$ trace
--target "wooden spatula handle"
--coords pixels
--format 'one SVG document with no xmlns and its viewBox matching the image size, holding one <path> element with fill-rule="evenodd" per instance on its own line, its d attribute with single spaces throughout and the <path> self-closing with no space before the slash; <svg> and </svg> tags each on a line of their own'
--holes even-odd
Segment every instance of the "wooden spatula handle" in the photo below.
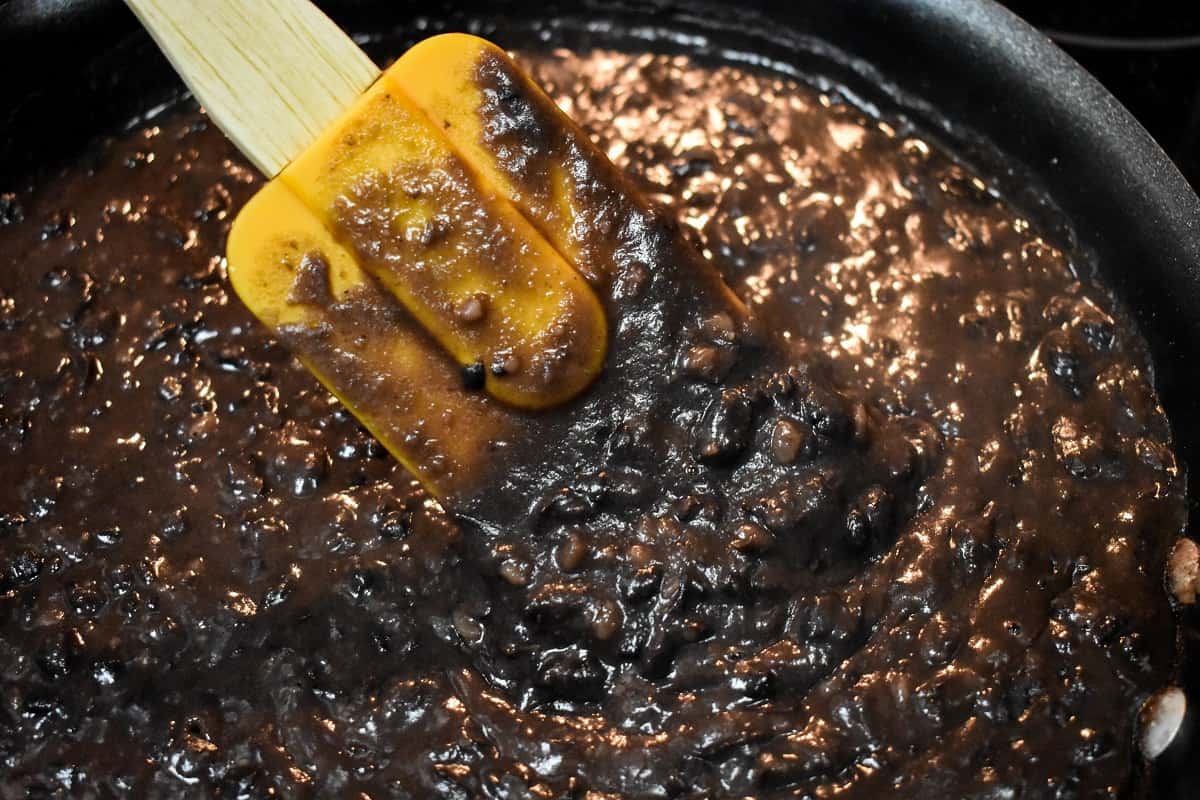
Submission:
<svg viewBox="0 0 1200 800">
<path fill-rule="evenodd" d="M 272 178 L 317 138 L 379 76 L 379 69 L 344 31 L 307 0 L 126 0 L 213 120 L 263 173 Z"/>
</svg>

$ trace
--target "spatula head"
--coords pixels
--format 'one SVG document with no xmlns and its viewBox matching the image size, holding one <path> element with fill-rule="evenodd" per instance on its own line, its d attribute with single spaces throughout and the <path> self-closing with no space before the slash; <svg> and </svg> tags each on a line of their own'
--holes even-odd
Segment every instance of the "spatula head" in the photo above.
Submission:
<svg viewBox="0 0 1200 800">
<path fill-rule="evenodd" d="M 653 207 L 503 51 L 480 38 L 453 34 L 428 39 L 404 55 L 350 110 L 248 205 L 234 225 L 229 244 L 230 275 L 236 290 L 249 307 L 444 504 L 464 515 L 496 523 L 527 510 L 573 470 L 604 460 L 612 430 L 623 419 L 660 413 L 669 386 L 684 381 L 713 386 L 753 338 L 745 310 L 712 267 L 687 244 L 675 223 Z"/>
</svg>

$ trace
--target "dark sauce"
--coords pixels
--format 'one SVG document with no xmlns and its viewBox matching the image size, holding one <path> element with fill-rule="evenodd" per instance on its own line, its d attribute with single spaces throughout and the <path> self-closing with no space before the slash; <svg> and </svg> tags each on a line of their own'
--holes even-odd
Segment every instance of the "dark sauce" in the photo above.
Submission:
<svg viewBox="0 0 1200 800">
<path fill-rule="evenodd" d="M 37 796 L 652 797 L 1085 797 L 1131 795 L 1140 776 L 1136 719 L 1144 701 L 1174 676 L 1178 641 L 1163 568 L 1184 523 L 1183 483 L 1140 339 L 1101 286 L 980 180 L 919 137 L 785 79 L 662 56 L 559 52 L 526 58 L 536 77 L 722 272 L 760 321 L 756 340 L 714 308 L 690 308 L 666 291 L 654 313 L 627 316 L 628 339 L 663 346 L 612 368 L 572 419 L 573 446 L 552 423 L 516 445 L 582 455 L 551 473 L 512 479 L 547 490 L 531 507 L 516 507 L 510 485 L 481 495 L 465 523 L 455 524 L 243 309 L 225 284 L 221 255 L 230 220 L 259 182 L 217 132 L 186 110 L 104 147 L 91 170 L 67 172 L 34 192 L 5 198 L 0 234 L 0 789 Z M 655 296 L 651 272 L 627 264 L 607 285 L 612 310 Z"/>
</svg>

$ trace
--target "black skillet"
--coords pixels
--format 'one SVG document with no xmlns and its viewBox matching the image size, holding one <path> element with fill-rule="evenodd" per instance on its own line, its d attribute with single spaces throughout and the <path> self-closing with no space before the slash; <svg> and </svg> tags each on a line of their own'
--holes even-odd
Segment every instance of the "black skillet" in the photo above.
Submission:
<svg viewBox="0 0 1200 800">
<path fill-rule="evenodd" d="M 584 37 L 579 21 L 604 27 L 609 41 L 622 29 L 626 39 L 655 39 L 653 47 L 683 49 L 722 58 L 748 59 L 775 69 L 829 77 L 891 114 L 905 114 L 954 147 L 1023 206 L 1077 241 L 1136 318 L 1154 353 L 1157 385 L 1170 417 L 1184 464 L 1200 464 L 1200 413 L 1194 373 L 1200 356 L 1200 201 L 1152 138 L 1096 81 L 1039 33 L 990 0 L 836 0 L 711 2 L 502 0 L 446 4 L 347 0 L 321 3 L 351 31 L 376 32 L 408 28 L 419 16 L 430 29 L 468 27 L 468 20 L 484 20 L 473 29 L 486 35 L 494 28 L 542 32 L 550 42 L 566 44 Z M 0 0 L 0 191 L 81 151 L 91 138 L 114 130 L 180 91 L 174 75 L 117 0 Z M 1158 763 L 1153 798 L 1200 798 L 1200 735 L 1193 710 L 1182 735 Z M 1200 664 L 1200 613 L 1185 619 L 1184 645 L 1192 665 Z M 1200 706 L 1200 668 L 1190 667 L 1182 677 L 1194 705 Z M 395 55 L 403 36 L 390 39 L 375 56 Z"/>
</svg>

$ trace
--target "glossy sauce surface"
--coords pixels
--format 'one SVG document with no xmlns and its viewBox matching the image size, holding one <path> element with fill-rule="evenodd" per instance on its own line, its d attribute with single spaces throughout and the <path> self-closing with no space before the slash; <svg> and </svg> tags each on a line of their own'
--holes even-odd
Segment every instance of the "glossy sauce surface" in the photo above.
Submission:
<svg viewBox="0 0 1200 800">
<path fill-rule="evenodd" d="M 1138 776 L 1134 723 L 1142 701 L 1174 674 L 1177 640 L 1162 565 L 1184 522 L 1183 485 L 1137 335 L 1089 275 L 970 174 L 920 138 L 787 80 L 673 58 L 600 52 L 527 55 L 533 74 L 643 190 L 671 210 L 760 318 L 771 344 L 724 365 L 725 320 L 702 318 L 700 345 L 666 325 L 671 404 L 643 405 L 600 391 L 585 419 L 605 458 L 548 480 L 547 500 L 518 515 L 505 504 L 483 528 L 455 525 L 248 315 L 226 287 L 221 256 L 229 221 L 259 182 L 217 132 L 186 110 L 103 147 L 84 165 L 0 205 L 0 769 L 6 789 L 142 796 L 534 796 L 1085 797 L 1127 794 Z M 631 308 L 644 277 L 628 261 L 608 293 L 614 308 Z M 628 316 L 631 342 L 674 312 Z"/>
</svg>

